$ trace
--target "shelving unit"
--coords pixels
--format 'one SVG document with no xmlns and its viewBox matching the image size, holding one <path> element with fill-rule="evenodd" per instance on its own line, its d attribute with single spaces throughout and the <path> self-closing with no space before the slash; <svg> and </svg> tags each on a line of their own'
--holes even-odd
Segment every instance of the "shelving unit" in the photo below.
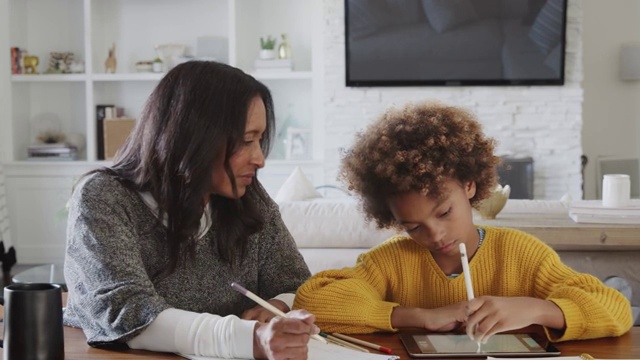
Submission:
<svg viewBox="0 0 640 360">
<path fill-rule="evenodd" d="M 40 58 L 37 75 L 11 75 L 7 56 L 0 60 L 0 159 L 4 164 L 7 181 L 12 238 L 22 263 L 36 263 L 62 261 L 65 236 L 64 226 L 52 225 L 51 218 L 67 223 L 55 208 L 63 212 L 74 179 L 86 171 L 109 163 L 97 160 L 97 148 L 95 107 L 100 104 L 114 104 L 123 108 L 127 116 L 137 118 L 147 97 L 164 74 L 135 72 L 134 65 L 136 61 L 156 58 L 154 45 L 166 43 L 186 44 L 188 54 L 195 54 L 198 36 L 213 36 L 227 39 L 228 63 L 241 69 L 262 81 L 271 89 L 275 103 L 276 118 L 280 127 L 285 121 L 296 126 L 311 129 L 312 153 L 308 160 L 289 161 L 277 156 L 281 151 L 276 151 L 258 175 L 272 196 L 295 166 L 301 166 L 310 177 L 320 180 L 323 176 L 321 78 L 318 62 L 321 57 L 321 1 L 273 0 L 0 0 L 0 49 L 7 51 L 15 45 Z M 60 119 L 60 129 L 64 134 L 79 133 L 86 139 L 86 147 L 77 161 L 32 161 L 27 159 L 27 147 L 34 142 L 33 120 L 49 112 Z M 269 35 L 279 38 L 281 33 L 286 33 L 293 52 L 294 72 L 255 72 L 252 65 L 259 51 L 259 37 Z M 85 63 L 85 74 L 42 74 L 48 67 L 49 53 L 53 51 L 69 51 Z M 104 64 L 108 50 L 115 42 L 116 46 L 117 70 L 115 74 L 105 73 Z M 42 201 L 48 201 L 47 207 L 42 207 Z"/>
</svg>

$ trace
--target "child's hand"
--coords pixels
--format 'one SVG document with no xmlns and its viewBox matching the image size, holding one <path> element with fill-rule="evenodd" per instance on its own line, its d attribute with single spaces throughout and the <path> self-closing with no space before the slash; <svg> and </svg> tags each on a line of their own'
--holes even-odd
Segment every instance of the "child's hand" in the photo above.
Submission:
<svg viewBox="0 0 640 360">
<path fill-rule="evenodd" d="M 486 343 L 489 337 L 499 332 L 520 329 L 533 324 L 538 324 L 554 328 L 562 328 L 564 325 L 564 318 L 560 309 L 553 303 L 546 300 L 529 297 L 505 297 L 483 296 L 468 302 L 468 312 L 469 316 L 466 325 L 467 333 L 472 339 Z"/>
<path fill-rule="evenodd" d="M 459 303 L 454 304 L 434 309 L 425 309 L 424 324 L 424 328 L 431 331 L 443 332 L 450 331 L 457 329 L 467 320 L 468 302 L 464 301 Z"/>
</svg>

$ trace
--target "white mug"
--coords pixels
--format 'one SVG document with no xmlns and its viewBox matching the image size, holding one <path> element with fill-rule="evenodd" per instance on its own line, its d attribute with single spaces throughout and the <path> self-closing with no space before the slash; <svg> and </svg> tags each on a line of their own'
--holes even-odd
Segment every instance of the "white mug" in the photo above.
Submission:
<svg viewBox="0 0 640 360">
<path fill-rule="evenodd" d="M 623 174 L 607 174 L 603 176 L 602 193 L 602 203 L 603 207 L 620 207 L 627 206 L 630 202 L 630 179 L 629 175 Z"/>
</svg>

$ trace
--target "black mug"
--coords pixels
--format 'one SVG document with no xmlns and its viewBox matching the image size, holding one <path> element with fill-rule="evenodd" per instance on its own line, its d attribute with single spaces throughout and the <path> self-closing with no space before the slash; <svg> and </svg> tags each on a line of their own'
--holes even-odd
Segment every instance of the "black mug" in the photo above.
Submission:
<svg viewBox="0 0 640 360">
<path fill-rule="evenodd" d="M 62 308 L 61 289 L 59 285 L 44 283 L 21 283 L 9 285 L 4 288 L 4 295 L 0 302 L 4 307 L 4 340 L 0 343 L 4 348 L 4 360 L 59 360 L 64 359 L 64 339 L 62 319 Z"/>
</svg>

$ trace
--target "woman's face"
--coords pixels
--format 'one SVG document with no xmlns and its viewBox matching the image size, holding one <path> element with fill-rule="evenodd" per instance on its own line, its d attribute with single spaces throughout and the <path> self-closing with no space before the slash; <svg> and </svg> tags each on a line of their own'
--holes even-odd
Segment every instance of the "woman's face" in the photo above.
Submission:
<svg viewBox="0 0 640 360">
<path fill-rule="evenodd" d="M 229 198 L 238 198 L 243 196 L 246 191 L 246 187 L 250 185 L 256 175 L 256 171 L 264 166 L 265 160 L 261 147 L 261 141 L 263 134 L 266 129 L 266 110 L 263 102 L 260 97 L 255 97 L 251 102 L 248 111 L 245 128 L 244 141 L 236 151 L 230 158 L 230 165 L 237 188 L 237 195 L 233 193 L 232 184 L 224 168 L 224 154 L 222 154 L 215 160 L 212 183 L 212 193 Z"/>
</svg>

